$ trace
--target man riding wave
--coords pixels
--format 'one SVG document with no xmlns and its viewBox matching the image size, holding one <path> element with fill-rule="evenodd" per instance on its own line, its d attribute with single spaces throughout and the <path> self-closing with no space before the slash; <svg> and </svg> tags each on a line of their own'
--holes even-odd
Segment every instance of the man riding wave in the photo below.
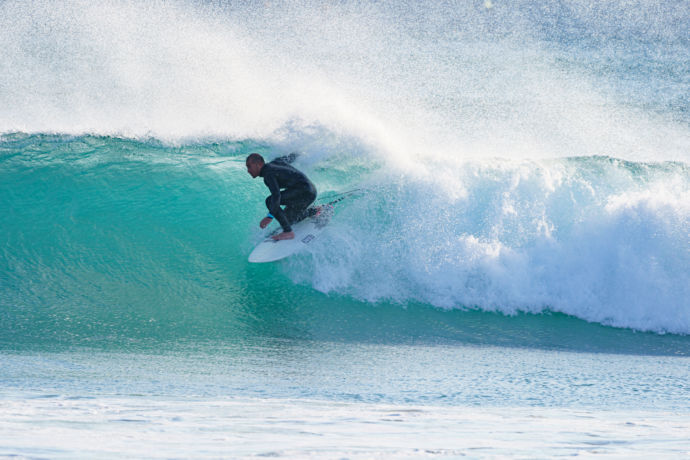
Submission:
<svg viewBox="0 0 690 460">
<path fill-rule="evenodd" d="M 317 192 L 315 187 L 306 175 L 289 164 L 295 155 L 284 157 L 265 163 L 263 157 L 257 153 L 251 153 L 246 160 L 247 171 L 254 178 L 261 176 L 272 194 L 265 199 L 269 214 L 261 220 L 260 227 L 265 228 L 275 217 L 281 225 L 283 232 L 273 236 L 273 240 L 280 240 L 293 239 L 295 235 L 290 226 L 308 216 L 307 209 L 316 199 Z"/>
</svg>

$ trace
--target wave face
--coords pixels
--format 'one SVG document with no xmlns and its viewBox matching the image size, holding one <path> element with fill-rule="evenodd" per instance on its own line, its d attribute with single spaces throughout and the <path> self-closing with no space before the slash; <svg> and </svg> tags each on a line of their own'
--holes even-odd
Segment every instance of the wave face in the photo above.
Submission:
<svg viewBox="0 0 690 460">
<path fill-rule="evenodd" d="M 331 226 L 310 251 L 277 264 L 255 267 L 245 261 L 252 246 L 261 236 L 255 222 L 263 215 L 264 186 L 247 175 L 243 163 L 246 153 L 261 146 L 244 143 L 167 147 L 157 142 L 88 137 L 4 135 L 0 201 L 7 215 L 0 235 L 4 242 L 2 303 L 12 309 L 28 308 L 41 317 L 55 307 L 68 317 L 83 309 L 100 308 L 116 316 L 157 317 L 164 305 L 183 317 L 185 309 L 214 308 L 248 302 L 248 297 L 281 299 L 291 305 L 300 300 L 305 283 L 319 291 L 370 302 L 416 303 L 449 309 L 473 309 L 505 313 L 557 311 L 592 322 L 646 331 L 690 333 L 690 238 L 690 170 L 683 162 L 637 163 L 601 157 L 542 160 L 476 160 L 439 167 L 439 174 L 402 173 L 372 164 L 335 157 L 310 164 L 308 157 L 297 162 L 319 185 L 323 200 L 356 183 L 367 188 L 343 201 Z"/>
<path fill-rule="evenodd" d="M 357 336 L 355 316 L 379 315 L 375 324 L 387 325 L 404 312 L 420 325 L 401 334 L 418 337 L 426 326 L 445 338 L 450 327 L 433 325 L 437 312 L 559 313 L 598 324 L 658 333 L 690 334 L 690 54 L 686 26 L 690 21 L 688 2 L 608 2 L 604 5 L 526 2 L 340 2 L 331 5 L 302 1 L 267 5 L 241 2 L 154 2 L 4 1 L 0 5 L 0 204 L 4 217 L 0 232 L 3 248 L 0 266 L 3 342 L 28 341 L 169 336 L 199 337 L 289 333 L 299 337 Z M 303 151 L 297 165 L 311 176 L 324 199 L 351 188 L 365 189 L 342 203 L 329 230 L 310 252 L 270 266 L 249 266 L 245 258 L 260 235 L 255 223 L 262 214 L 264 187 L 246 175 L 242 159 L 253 150 L 271 157 L 295 150 Z M 320 316 L 320 309 L 344 312 L 336 327 Z"/>
</svg>

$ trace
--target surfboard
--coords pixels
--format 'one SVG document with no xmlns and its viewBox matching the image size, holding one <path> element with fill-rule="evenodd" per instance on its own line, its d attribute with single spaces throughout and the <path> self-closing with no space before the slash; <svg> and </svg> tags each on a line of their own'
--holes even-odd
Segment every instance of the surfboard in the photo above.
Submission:
<svg viewBox="0 0 690 460">
<path fill-rule="evenodd" d="M 256 246 L 249 256 L 249 262 L 254 263 L 262 263 L 271 262 L 283 259 L 291 255 L 304 249 L 315 241 L 319 235 L 324 229 L 330 220 L 333 214 L 333 206 L 330 204 L 320 205 L 319 213 L 313 217 L 309 217 L 299 222 L 292 225 L 292 229 L 295 235 L 295 239 L 275 241 L 271 237 L 279 233 L 283 230 L 279 228 L 270 234 Z"/>
</svg>

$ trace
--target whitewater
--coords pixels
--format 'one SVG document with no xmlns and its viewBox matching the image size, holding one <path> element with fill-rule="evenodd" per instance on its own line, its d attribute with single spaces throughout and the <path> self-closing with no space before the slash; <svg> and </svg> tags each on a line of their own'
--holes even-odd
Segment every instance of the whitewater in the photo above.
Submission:
<svg viewBox="0 0 690 460">
<path fill-rule="evenodd" d="M 565 454 L 680 456 L 688 453 L 690 321 L 690 9 L 685 2 L 533 2 L 523 1 L 431 2 L 240 2 L 226 1 L 101 1 L 0 1 L 0 363 L 0 456 L 41 457 L 377 457 L 550 457 Z M 249 264 L 246 257 L 265 234 L 258 226 L 268 189 L 247 174 L 244 159 L 253 151 L 270 158 L 299 151 L 295 165 L 315 182 L 321 203 L 356 189 L 337 205 L 330 225 L 308 250 L 275 264 Z"/>
</svg>

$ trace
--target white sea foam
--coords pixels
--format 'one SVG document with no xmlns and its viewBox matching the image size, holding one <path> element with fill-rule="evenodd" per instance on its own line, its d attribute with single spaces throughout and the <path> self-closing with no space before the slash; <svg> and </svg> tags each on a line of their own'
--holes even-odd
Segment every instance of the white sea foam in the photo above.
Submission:
<svg viewBox="0 0 690 460">
<path fill-rule="evenodd" d="M 131 398 L 98 397 L 97 399 L 57 400 L 34 399 L 4 402 L 0 454 L 23 457 L 50 455 L 60 458 L 125 457 L 169 458 L 181 455 L 199 458 L 249 458 L 264 457 L 302 459 L 321 458 L 456 458 L 468 455 L 474 458 L 498 458 L 574 455 L 593 455 L 617 458 L 642 457 L 684 457 L 690 448 L 685 433 L 690 426 L 689 415 L 680 412 L 606 411 L 536 408 L 447 408 L 274 399 L 248 400 L 227 400 L 154 398 L 142 401 Z"/>
<path fill-rule="evenodd" d="M 661 332 L 690 333 L 690 205 L 690 179 L 682 165 L 647 165 L 649 172 L 641 173 L 639 164 L 626 164 L 602 158 L 544 162 L 510 161 L 472 162 L 452 169 L 459 190 L 455 197 L 446 192 L 450 184 L 441 184 L 412 175 L 399 177 L 377 176 L 380 185 L 375 191 L 353 201 L 335 219 L 332 232 L 308 259 L 289 261 L 290 275 L 325 292 L 345 293 L 369 301 L 391 300 L 402 303 L 418 301 L 445 308 L 476 308 L 507 313 L 557 311 L 602 324 Z"/>
<path fill-rule="evenodd" d="M 690 450 L 688 400 L 688 357 L 592 353 L 568 353 L 520 348 L 426 345 L 422 346 L 263 340 L 249 347 L 244 342 L 217 348 L 197 343 L 179 353 L 136 353 L 81 351 L 0 354 L 3 395 L 0 406 L 0 456 L 82 458 L 106 457 L 283 458 L 497 458 L 591 455 L 631 458 L 682 457 Z"/>
</svg>

